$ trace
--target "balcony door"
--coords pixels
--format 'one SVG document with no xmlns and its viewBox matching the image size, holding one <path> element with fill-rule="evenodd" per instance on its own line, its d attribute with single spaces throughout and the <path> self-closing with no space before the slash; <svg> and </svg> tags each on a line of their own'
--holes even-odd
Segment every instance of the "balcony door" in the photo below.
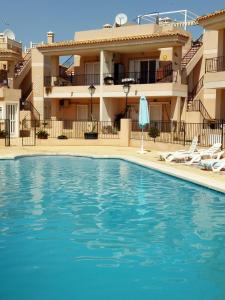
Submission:
<svg viewBox="0 0 225 300">
<path fill-rule="evenodd" d="M 98 62 L 89 62 L 85 64 L 85 84 L 88 85 L 99 85 L 100 81 L 100 63 Z"/>
<path fill-rule="evenodd" d="M 155 83 L 156 79 L 156 70 L 158 62 L 159 61 L 148 59 L 144 59 L 140 60 L 131 60 L 129 63 L 129 67 L 130 77 L 134 77 L 138 84 L 139 83 L 143 84 L 150 83 Z"/>
</svg>

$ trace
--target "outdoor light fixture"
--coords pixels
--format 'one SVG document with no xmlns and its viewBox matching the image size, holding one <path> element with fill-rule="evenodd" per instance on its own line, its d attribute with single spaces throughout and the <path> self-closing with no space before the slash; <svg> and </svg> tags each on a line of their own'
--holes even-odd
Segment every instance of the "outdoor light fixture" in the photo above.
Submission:
<svg viewBox="0 0 225 300">
<path fill-rule="evenodd" d="M 96 89 L 94 85 L 93 84 L 88 87 L 88 88 L 91 98 L 91 121 L 93 119 L 92 112 L 93 108 L 92 110 L 93 106 L 92 101 L 93 94 L 94 94 Z"/>
<path fill-rule="evenodd" d="M 123 90 L 126 96 L 126 100 L 125 111 L 125 115 L 127 119 L 127 98 L 130 90 L 130 86 L 129 82 L 125 82 L 123 86 Z"/>
</svg>

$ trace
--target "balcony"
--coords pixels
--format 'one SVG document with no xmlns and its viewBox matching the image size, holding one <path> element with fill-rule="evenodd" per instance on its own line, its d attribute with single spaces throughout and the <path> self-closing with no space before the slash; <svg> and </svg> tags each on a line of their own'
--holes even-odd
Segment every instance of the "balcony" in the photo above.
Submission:
<svg viewBox="0 0 225 300">
<path fill-rule="evenodd" d="M 139 97 L 143 91 L 148 96 L 174 96 L 187 97 L 187 86 L 178 82 L 178 73 L 170 69 L 162 68 L 164 69 L 159 69 L 154 72 L 124 72 L 113 75 L 107 73 L 103 75 L 103 86 L 100 93 L 100 74 L 66 74 L 54 77 L 49 76 L 45 76 L 45 98 L 89 98 L 88 86 L 93 84 L 96 88 L 95 97 L 107 97 L 120 98 L 124 97 L 122 85 L 128 82 L 131 86 L 129 97 Z"/>
<path fill-rule="evenodd" d="M 216 57 L 208 59 L 206 59 L 205 66 L 205 73 L 206 71 L 205 78 L 205 88 L 214 88 L 212 89 L 221 88 L 225 88 L 225 56 L 219 56 L 221 57 Z"/>
</svg>

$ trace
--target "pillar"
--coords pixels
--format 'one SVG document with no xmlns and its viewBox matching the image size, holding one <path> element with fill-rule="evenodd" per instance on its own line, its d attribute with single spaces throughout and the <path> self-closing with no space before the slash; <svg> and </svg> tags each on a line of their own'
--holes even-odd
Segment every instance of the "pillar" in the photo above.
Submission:
<svg viewBox="0 0 225 300">
<path fill-rule="evenodd" d="M 120 134 L 119 132 L 120 140 L 120 146 L 128 147 L 130 143 L 131 129 L 131 119 L 121 119 L 120 128 Z"/>
</svg>

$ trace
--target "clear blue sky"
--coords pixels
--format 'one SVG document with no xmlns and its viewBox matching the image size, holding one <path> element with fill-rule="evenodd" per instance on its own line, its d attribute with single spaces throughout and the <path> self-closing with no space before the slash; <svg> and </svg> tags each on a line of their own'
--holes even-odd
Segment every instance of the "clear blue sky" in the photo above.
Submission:
<svg viewBox="0 0 225 300">
<path fill-rule="evenodd" d="M 83 0 L 79 1 L 73 0 L 34 0 L 9 0 L 7 1 L 1 1 L 0 28 L 1 33 L 7 26 L 15 32 L 17 40 L 21 40 L 23 43 L 28 45 L 29 41 L 39 42 L 46 39 L 46 32 L 50 30 L 54 31 L 56 35 L 56 40 L 72 39 L 75 31 L 90 29 L 99 28 L 106 23 L 113 23 L 116 14 L 122 12 L 126 13 L 131 22 L 137 15 L 157 11 L 164 11 L 182 9 L 187 9 L 192 11 L 199 15 L 205 14 L 209 12 L 225 8 L 225 0 L 146 0 L 94 0 Z M 5 22 L 11 25 L 4 25 Z"/>
</svg>

